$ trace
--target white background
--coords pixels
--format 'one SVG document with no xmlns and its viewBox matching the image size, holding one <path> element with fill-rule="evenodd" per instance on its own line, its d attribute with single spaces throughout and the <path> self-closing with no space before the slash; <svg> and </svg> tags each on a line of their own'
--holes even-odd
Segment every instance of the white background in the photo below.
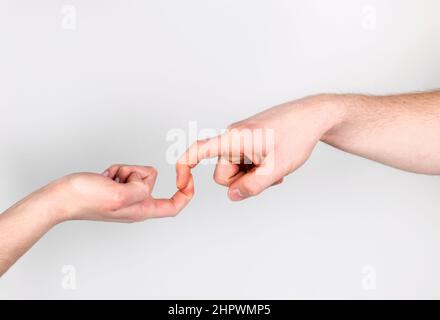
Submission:
<svg viewBox="0 0 440 320">
<path fill-rule="evenodd" d="M 354 92 L 383 94 L 439 88 L 440 81 L 440 2 L 436 0 L 276 0 L 100 1 L 0 0 L 0 212 L 25 195 L 56 178 L 76 171 L 100 171 L 112 163 L 149 164 L 160 170 L 156 195 L 170 196 L 175 190 L 174 166 L 166 162 L 167 132 L 174 128 L 188 129 L 188 121 L 197 121 L 199 127 L 221 129 L 234 122 L 276 104 L 320 92 Z M 226 196 L 226 190 L 212 182 L 213 165 L 201 166 L 195 172 L 197 195 L 188 208 L 177 218 L 128 225 L 85 222 L 65 223 L 52 230 L 0 280 L 0 298 L 431 298 L 440 298 L 440 233 L 440 182 L 438 178 L 405 173 L 319 145 L 310 161 L 282 185 L 244 203 L 231 203 Z M 65 290 L 62 269 L 67 264 L 76 269 L 76 290 Z M 72 4 L 76 10 L 76 30 L 66 29 L 62 8 Z M 375 287 L 365 286 L 366 270 L 375 270 Z"/>
</svg>

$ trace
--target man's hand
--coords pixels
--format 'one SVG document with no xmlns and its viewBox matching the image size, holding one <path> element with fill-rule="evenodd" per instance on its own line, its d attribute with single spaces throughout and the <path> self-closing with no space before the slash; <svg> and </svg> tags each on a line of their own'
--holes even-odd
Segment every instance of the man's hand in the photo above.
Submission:
<svg viewBox="0 0 440 320">
<path fill-rule="evenodd" d="M 229 126 L 227 132 L 223 135 L 194 143 L 177 162 L 177 188 L 184 189 L 192 179 L 191 169 L 199 163 L 203 158 L 220 157 L 213 177 L 216 182 L 229 188 L 228 194 L 231 200 L 236 201 L 257 195 L 270 186 L 281 183 L 284 177 L 299 168 L 309 157 L 313 149 L 324 133 L 341 121 L 344 114 L 329 101 L 326 96 L 318 96 L 275 107 L 252 117 Z"/>
<path fill-rule="evenodd" d="M 192 145 L 179 160 L 176 167 L 178 189 L 185 189 L 191 179 L 191 171 L 203 158 L 220 157 L 214 175 L 215 181 L 229 188 L 228 193 L 231 200 L 240 200 L 257 195 L 270 186 L 281 182 L 284 177 L 297 169 L 307 160 L 317 143 L 321 141 L 340 149 L 384 164 L 411 172 L 440 175 L 440 91 L 435 92 L 388 96 L 342 95 L 318 95 L 282 105 L 268 110 L 230 126 L 224 135 L 198 142 Z"/>
</svg>

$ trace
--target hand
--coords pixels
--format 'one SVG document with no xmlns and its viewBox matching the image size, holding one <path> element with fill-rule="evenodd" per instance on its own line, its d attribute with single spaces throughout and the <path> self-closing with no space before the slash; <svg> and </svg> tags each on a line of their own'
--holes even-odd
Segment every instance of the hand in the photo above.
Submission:
<svg viewBox="0 0 440 320">
<path fill-rule="evenodd" d="M 7 270 L 48 231 L 55 225 L 66 220 L 96 220 L 122 222 L 131 222 L 140 221 L 150 218 L 175 216 L 179 211 L 187 205 L 193 195 L 193 184 L 190 180 L 186 187 L 180 190 L 170 199 L 154 199 L 151 195 L 156 178 L 155 168 L 136 166 L 114 165 L 102 174 L 84 173 L 73 174 L 56 181 L 37 191 L 17 203 L 0 215 L 0 276 Z"/>
<path fill-rule="evenodd" d="M 58 210 L 55 210 L 58 221 L 75 220 L 96 220 L 122 222 L 129 222 L 142 221 L 149 218 L 168 217 L 177 215 L 188 203 L 191 199 L 193 194 L 193 183 L 189 183 L 186 188 L 180 190 L 170 199 L 154 199 L 151 195 L 156 179 L 157 173 L 155 169 L 151 167 L 119 165 L 113 165 L 102 174 L 84 173 L 79 173 L 68 176 L 51 184 L 44 189 L 51 193 L 51 198 L 58 199 Z"/>
<path fill-rule="evenodd" d="M 231 200 L 238 201 L 259 194 L 268 187 L 281 183 L 284 177 L 299 168 L 309 157 L 316 144 L 326 132 L 338 124 L 342 119 L 342 115 L 339 109 L 335 108 L 328 96 L 316 96 L 275 107 L 252 117 L 229 126 L 227 132 L 223 135 L 194 143 L 177 162 L 177 187 L 183 191 L 192 180 L 191 169 L 195 167 L 202 159 L 216 157 L 220 157 L 213 177 L 216 182 L 229 188 L 228 193 Z"/>
</svg>

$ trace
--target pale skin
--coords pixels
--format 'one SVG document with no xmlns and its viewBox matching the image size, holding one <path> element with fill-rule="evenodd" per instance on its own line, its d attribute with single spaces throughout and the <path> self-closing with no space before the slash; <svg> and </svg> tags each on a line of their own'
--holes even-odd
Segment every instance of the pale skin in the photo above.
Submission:
<svg viewBox="0 0 440 320">
<path fill-rule="evenodd" d="M 285 177 L 304 165 L 319 141 L 326 143 L 344 151 L 400 169 L 416 173 L 435 175 L 440 175 L 440 91 L 435 92 L 407 94 L 390 96 L 342 95 L 317 95 L 281 105 L 262 112 L 249 118 L 231 125 L 223 135 L 194 143 L 179 160 L 176 167 L 178 189 L 185 189 L 192 179 L 191 170 L 204 158 L 220 157 L 213 176 L 216 182 L 227 187 L 229 199 L 239 201 L 259 194 L 271 186 L 281 183 Z M 271 130 L 274 134 L 273 144 L 268 148 L 261 148 L 261 141 L 257 138 L 250 136 L 248 132 L 256 129 Z M 250 160 L 250 165 L 243 166 L 243 159 Z M 242 141 L 235 145 L 230 141 Z"/>
<path fill-rule="evenodd" d="M 13 206 L 0 215 L 0 276 L 4 273 L 47 232 L 57 224 L 70 220 L 87 220 L 121 222 L 137 222 L 152 218 L 172 217 L 178 214 L 191 200 L 194 190 L 193 184 L 190 182 L 187 187 L 176 192 L 171 199 L 155 199 L 151 195 L 156 179 L 157 174 L 154 168 L 141 166 L 113 165 L 101 174 L 87 173 L 79 173 L 70 175 L 53 182 L 30 195 Z"/>
<path fill-rule="evenodd" d="M 202 159 L 216 157 L 220 159 L 214 174 L 214 181 L 228 188 L 228 194 L 231 200 L 238 201 L 257 195 L 270 187 L 281 183 L 285 177 L 299 168 L 306 162 L 318 142 L 323 142 L 345 151 L 400 169 L 416 173 L 435 175 L 440 175 L 440 92 L 421 93 L 379 97 L 359 95 L 317 95 L 274 107 L 230 126 L 224 135 L 197 142 L 188 149 L 176 165 L 178 192 L 170 199 L 154 199 L 151 195 L 156 178 L 156 171 L 150 167 L 114 165 L 101 174 L 83 173 L 71 175 L 54 182 L 30 195 L 0 215 L 0 276 L 37 241 L 54 226 L 67 220 L 91 220 L 125 222 L 134 222 L 152 218 L 176 216 L 188 203 L 194 195 L 194 185 L 191 171 Z M 254 128 L 273 132 L 274 138 L 270 146 L 246 133 Z M 232 142 L 238 139 L 241 143 L 237 145 Z"/>
</svg>

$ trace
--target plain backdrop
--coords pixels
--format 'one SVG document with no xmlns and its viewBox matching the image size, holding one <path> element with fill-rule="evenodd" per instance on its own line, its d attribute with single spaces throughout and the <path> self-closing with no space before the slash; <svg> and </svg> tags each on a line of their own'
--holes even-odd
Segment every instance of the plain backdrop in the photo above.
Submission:
<svg viewBox="0 0 440 320">
<path fill-rule="evenodd" d="M 174 166 L 166 161 L 166 152 L 170 145 L 165 136 L 172 129 L 188 130 L 189 121 L 196 121 L 199 128 L 223 129 L 229 124 L 277 104 L 319 92 L 353 92 L 383 94 L 429 90 L 440 87 L 440 2 L 436 0 L 186 0 L 137 1 L 131 0 L 78 0 L 63 1 L 0 0 L 0 211 L 55 178 L 77 171 L 100 172 L 112 163 L 147 164 L 157 167 L 159 174 L 155 196 L 170 196 L 175 190 Z M 195 170 L 196 198 L 177 218 L 126 225 L 90 222 L 70 222 L 55 227 L 0 280 L 0 298 L 54 298 L 58 299 L 95 298 L 261 298 L 440 298 L 440 215 L 439 178 L 405 173 L 319 145 L 308 163 L 286 179 L 284 184 L 242 203 L 231 203 L 226 196 L 226 190 L 212 181 L 213 165 L 200 166 Z M 71 290 L 63 284 L 65 265 L 75 269 L 76 288 Z M 76 29 L 72 30 L 65 14 L 76 11 Z"/>
</svg>

